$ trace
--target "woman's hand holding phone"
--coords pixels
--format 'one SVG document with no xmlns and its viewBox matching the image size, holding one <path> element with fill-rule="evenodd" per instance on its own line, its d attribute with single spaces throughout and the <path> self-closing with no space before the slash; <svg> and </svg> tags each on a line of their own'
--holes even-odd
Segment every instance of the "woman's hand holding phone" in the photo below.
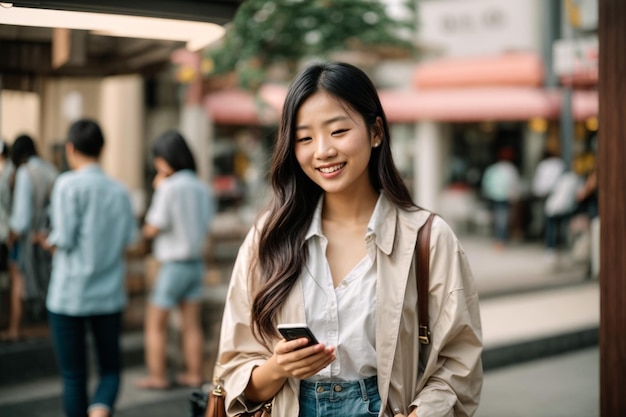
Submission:
<svg viewBox="0 0 626 417">
<path fill-rule="evenodd" d="M 277 365 L 286 377 L 291 377 L 301 379 L 305 379 L 315 375 L 335 360 L 335 346 L 326 346 L 318 342 L 311 332 L 304 326 L 296 326 L 289 327 L 286 331 L 284 326 L 280 326 L 279 331 L 287 338 L 281 340 L 275 345 L 274 352 L 274 358 Z"/>
</svg>

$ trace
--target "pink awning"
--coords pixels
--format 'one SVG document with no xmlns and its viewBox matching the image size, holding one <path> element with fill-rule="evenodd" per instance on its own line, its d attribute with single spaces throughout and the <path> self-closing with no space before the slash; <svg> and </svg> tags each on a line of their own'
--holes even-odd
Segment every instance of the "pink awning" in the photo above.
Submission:
<svg viewBox="0 0 626 417">
<path fill-rule="evenodd" d="M 412 85 L 417 89 L 436 88 L 446 88 L 480 86 L 515 86 L 538 87 L 542 85 L 544 77 L 543 61 L 538 54 L 530 52 L 520 52 L 516 53 L 507 53 L 494 56 L 483 56 L 467 58 L 442 59 L 418 64 L 414 73 Z"/>
<path fill-rule="evenodd" d="M 379 92 L 385 112 L 390 122 L 401 122 L 408 123 L 420 120 L 428 120 L 446 122 L 503 121 L 527 120 L 534 117 L 553 119 L 560 117 L 562 95 L 559 91 L 525 87 L 480 87 L 475 88 L 427 90 L 423 91 L 407 90 L 392 91 L 388 90 Z M 582 120 L 598 114 L 598 91 L 575 91 L 572 96 L 572 112 L 575 120 Z"/>
<path fill-rule="evenodd" d="M 592 90 L 586 90 L 584 91 L 574 91 L 572 95 L 572 110 L 573 118 L 578 121 L 582 121 L 590 117 L 597 117 L 599 112 L 599 98 L 598 91 Z"/>
<path fill-rule="evenodd" d="M 380 95 L 384 110 L 390 122 L 412 122 L 418 120 L 425 120 L 455 122 L 491 120 L 526 120 L 533 117 L 554 118 L 559 114 L 560 100 L 557 92 L 549 92 L 542 89 L 519 87 L 481 87 L 483 88 L 443 89 L 419 91 L 381 91 Z"/>
<path fill-rule="evenodd" d="M 258 110 L 253 95 L 249 92 L 238 90 L 223 90 L 210 93 L 204 98 L 204 105 L 210 117 L 215 123 L 222 124 L 238 124 L 245 125 L 250 124 L 254 125 L 259 123 Z"/>
<path fill-rule="evenodd" d="M 474 88 L 454 88 L 426 90 L 380 90 L 379 95 L 389 122 L 396 123 L 411 123 L 421 120 L 428 120 L 444 122 L 501 121 L 527 120 L 533 117 L 552 119 L 560 117 L 561 95 L 559 91 L 528 87 L 476 87 Z M 223 124 L 262 124 L 276 122 L 282 109 L 287 88 L 279 85 L 263 85 L 259 91 L 256 99 L 251 93 L 238 90 L 225 90 L 208 95 L 205 100 L 205 107 L 215 122 Z M 598 115 L 598 91 L 588 91 L 574 91 L 572 98 L 572 111 L 575 121 Z"/>
<path fill-rule="evenodd" d="M 257 98 L 250 92 L 236 89 L 216 91 L 206 95 L 204 101 L 204 106 L 210 117 L 215 123 L 231 125 L 253 125 L 274 123 L 277 119 L 277 115 L 274 106 L 270 105 L 260 96 Z"/>
</svg>

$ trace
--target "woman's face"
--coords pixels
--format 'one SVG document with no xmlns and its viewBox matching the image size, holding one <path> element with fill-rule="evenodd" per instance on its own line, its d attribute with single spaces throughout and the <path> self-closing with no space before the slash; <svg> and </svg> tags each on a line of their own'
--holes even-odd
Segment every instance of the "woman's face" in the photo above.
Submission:
<svg viewBox="0 0 626 417">
<path fill-rule="evenodd" d="M 164 158 L 160 157 L 154 157 L 154 165 L 156 172 L 155 177 L 153 181 L 153 188 L 157 188 L 163 180 L 173 174 L 174 172 L 173 168 L 168 164 Z"/>
<path fill-rule="evenodd" d="M 307 99 L 300 107 L 296 115 L 295 150 L 296 159 L 307 176 L 327 193 L 351 193 L 371 188 L 371 184 L 367 170 L 372 148 L 380 143 L 382 130 L 381 126 L 382 122 L 378 118 L 376 128 L 370 129 L 360 114 L 352 110 L 338 99 L 324 92 L 317 92 Z"/>
</svg>

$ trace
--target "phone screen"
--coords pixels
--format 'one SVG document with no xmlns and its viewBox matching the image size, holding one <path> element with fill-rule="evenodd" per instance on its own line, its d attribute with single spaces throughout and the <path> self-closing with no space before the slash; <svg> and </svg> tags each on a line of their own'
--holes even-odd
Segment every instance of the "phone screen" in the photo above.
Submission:
<svg viewBox="0 0 626 417">
<path fill-rule="evenodd" d="M 296 323 L 292 324 L 284 324 L 278 325 L 278 330 L 281 334 L 286 340 L 294 340 L 300 338 L 307 338 L 309 342 L 308 346 L 314 345 L 319 343 L 316 338 L 308 327 L 303 323 Z"/>
</svg>

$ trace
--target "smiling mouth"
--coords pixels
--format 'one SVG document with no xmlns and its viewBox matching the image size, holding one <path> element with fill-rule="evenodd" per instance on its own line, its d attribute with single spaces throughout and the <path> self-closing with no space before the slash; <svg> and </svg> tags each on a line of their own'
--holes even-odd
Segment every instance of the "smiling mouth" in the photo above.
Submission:
<svg viewBox="0 0 626 417">
<path fill-rule="evenodd" d="M 318 168 L 319 171 L 325 174 L 330 174 L 335 172 L 339 170 L 345 166 L 346 164 L 347 163 L 343 163 L 329 167 Z"/>
</svg>

